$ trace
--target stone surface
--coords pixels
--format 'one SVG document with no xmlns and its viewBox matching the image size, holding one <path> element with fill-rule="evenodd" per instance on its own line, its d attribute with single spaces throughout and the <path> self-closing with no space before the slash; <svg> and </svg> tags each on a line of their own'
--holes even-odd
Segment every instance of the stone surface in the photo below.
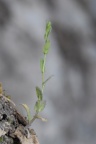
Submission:
<svg viewBox="0 0 96 144">
<path fill-rule="evenodd" d="M 23 116 L 17 111 L 15 106 L 14 105 L 13 106 L 11 102 L 7 100 L 5 96 L 1 95 L 0 96 L 0 102 L 1 106 L 0 113 L 2 116 L 0 120 L 0 144 L 16 144 L 14 143 L 23 144 L 39 144 L 38 140 L 34 131 L 29 129 L 30 128 L 26 129 L 25 127 L 27 124 L 27 122 Z"/>
</svg>

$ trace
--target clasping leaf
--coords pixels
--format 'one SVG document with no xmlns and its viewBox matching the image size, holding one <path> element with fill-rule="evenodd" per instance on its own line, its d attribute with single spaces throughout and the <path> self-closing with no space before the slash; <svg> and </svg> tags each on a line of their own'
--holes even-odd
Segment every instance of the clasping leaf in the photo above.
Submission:
<svg viewBox="0 0 96 144">
<path fill-rule="evenodd" d="M 38 87 L 36 87 L 36 92 L 38 100 L 40 100 L 41 101 L 43 97 L 41 89 Z"/>
<path fill-rule="evenodd" d="M 44 63 L 44 59 L 41 59 L 40 62 L 40 68 L 42 73 L 46 72 L 45 71 Z"/>
<path fill-rule="evenodd" d="M 46 102 L 42 100 L 43 101 L 39 101 L 39 99 L 36 103 L 34 108 L 37 113 L 43 111 L 45 107 L 46 103 Z"/>
<path fill-rule="evenodd" d="M 48 53 L 50 46 L 50 40 L 48 40 L 45 44 L 43 50 L 44 55 L 45 54 L 49 54 Z"/>
</svg>

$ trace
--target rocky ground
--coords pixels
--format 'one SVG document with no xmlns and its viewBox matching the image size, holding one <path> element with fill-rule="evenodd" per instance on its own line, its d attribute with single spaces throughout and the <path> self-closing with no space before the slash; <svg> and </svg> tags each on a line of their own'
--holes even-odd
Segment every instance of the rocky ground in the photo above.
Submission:
<svg viewBox="0 0 96 144">
<path fill-rule="evenodd" d="M 36 135 L 33 129 L 27 128 L 26 127 L 28 123 L 24 117 L 16 110 L 16 107 L 13 102 L 9 99 L 2 95 L 0 97 L 0 144 L 16 144 L 14 143 L 23 144 L 39 144 L 38 140 L 37 139 Z"/>
</svg>

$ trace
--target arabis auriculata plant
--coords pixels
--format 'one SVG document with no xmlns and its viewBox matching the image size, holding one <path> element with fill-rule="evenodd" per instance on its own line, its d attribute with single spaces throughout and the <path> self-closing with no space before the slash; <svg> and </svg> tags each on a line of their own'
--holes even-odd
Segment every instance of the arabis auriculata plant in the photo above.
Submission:
<svg viewBox="0 0 96 144">
<path fill-rule="evenodd" d="M 26 127 L 30 126 L 35 119 L 41 119 L 42 121 L 46 121 L 46 119 L 41 117 L 39 114 L 40 112 L 44 110 L 46 103 L 43 97 L 44 95 L 44 90 L 45 86 L 49 79 L 51 79 L 52 76 L 48 77 L 50 78 L 45 79 L 46 62 L 46 57 L 49 51 L 50 45 L 50 41 L 49 36 L 52 29 L 51 22 L 47 22 L 45 30 L 44 39 L 44 45 L 42 53 L 43 51 L 43 57 L 40 61 L 40 67 L 42 78 L 41 88 L 37 86 L 36 85 L 36 90 L 37 100 L 34 107 L 35 113 L 33 117 L 31 115 L 29 107 L 25 104 L 22 104 L 22 106 L 26 109 L 27 115 L 28 125 Z"/>
</svg>

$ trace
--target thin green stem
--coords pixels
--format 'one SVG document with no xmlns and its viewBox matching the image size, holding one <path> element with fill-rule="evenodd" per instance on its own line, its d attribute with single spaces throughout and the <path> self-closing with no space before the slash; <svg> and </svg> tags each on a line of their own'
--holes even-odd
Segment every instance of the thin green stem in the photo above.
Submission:
<svg viewBox="0 0 96 144">
<path fill-rule="evenodd" d="M 43 121 L 44 122 L 48 121 L 47 120 L 47 119 L 42 117 L 37 114 L 39 113 L 37 113 L 33 116 L 32 120 L 29 122 L 30 123 L 26 125 L 25 128 L 26 129 L 30 127 L 31 125 L 35 120 L 35 119 L 39 119 Z"/>
<path fill-rule="evenodd" d="M 45 70 L 46 58 L 46 54 L 44 54 L 44 72 L 42 74 L 42 93 L 43 95 L 45 85 L 44 84 L 44 76 Z"/>
<path fill-rule="evenodd" d="M 35 120 L 36 118 L 37 120 L 38 114 L 39 113 L 35 113 L 35 114 L 32 119 L 29 123 L 30 124 L 28 124 L 24 127 L 27 128 L 31 126 L 31 125 Z"/>
</svg>

